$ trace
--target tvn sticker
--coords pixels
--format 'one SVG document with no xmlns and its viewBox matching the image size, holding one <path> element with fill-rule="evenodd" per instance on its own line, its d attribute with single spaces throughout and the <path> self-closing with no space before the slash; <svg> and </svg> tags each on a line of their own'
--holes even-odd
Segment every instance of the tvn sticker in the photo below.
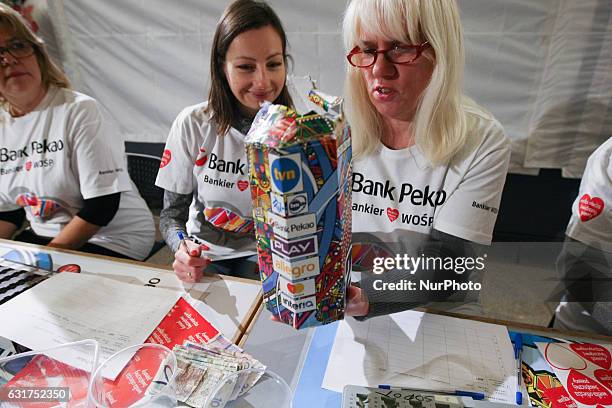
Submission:
<svg viewBox="0 0 612 408">
<path fill-rule="evenodd" d="M 316 233 L 316 219 L 315 214 L 311 213 L 300 216 L 289 218 L 285 218 L 268 211 L 267 217 L 268 223 L 272 226 L 275 236 L 280 236 L 287 239 L 291 239 L 307 235 L 311 235 Z"/>
<path fill-rule="evenodd" d="M 294 299 L 281 292 L 280 294 L 281 304 L 286 308 L 296 313 L 304 312 L 316 309 L 316 296 L 311 296 L 301 299 Z"/>
<path fill-rule="evenodd" d="M 291 216 L 298 215 L 308 212 L 308 207 L 307 194 L 303 193 L 293 194 L 288 196 L 284 196 L 274 193 L 270 193 L 272 211 L 277 214 L 284 216 Z"/>
<path fill-rule="evenodd" d="M 294 262 L 288 261 L 272 252 L 273 269 L 286 279 L 291 280 L 297 280 L 316 276 L 320 273 L 319 262 L 319 257 L 317 256 Z"/>
<path fill-rule="evenodd" d="M 303 188 L 303 184 L 301 174 L 301 160 L 300 153 L 289 154 L 280 156 L 270 153 L 268 158 L 269 158 L 271 185 L 273 191 L 281 194 L 285 194 L 297 192 L 302 192 Z"/>
<path fill-rule="evenodd" d="M 315 282 L 315 278 L 308 279 L 298 282 L 293 282 L 287 279 L 282 276 L 279 276 L 280 291 L 294 298 L 298 298 L 306 296 L 315 295 L 316 291 Z"/>
<path fill-rule="evenodd" d="M 271 241 L 272 247 L 272 251 L 287 258 L 292 258 L 313 255 L 318 253 L 317 237 L 315 236 L 287 241 L 283 240 L 281 237 L 275 236 Z"/>
</svg>

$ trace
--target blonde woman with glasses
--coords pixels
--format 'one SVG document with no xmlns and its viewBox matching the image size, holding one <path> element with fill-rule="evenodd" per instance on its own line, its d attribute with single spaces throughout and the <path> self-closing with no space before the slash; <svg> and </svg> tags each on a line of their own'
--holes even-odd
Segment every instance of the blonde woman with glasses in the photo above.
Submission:
<svg viewBox="0 0 612 408">
<path fill-rule="evenodd" d="M 490 244 L 509 162 L 510 148 L 500 123 L 490 114 L 463 94 L 464 47 L 458 7 L 454 0 L 351 0 L 344 18 L 343 31 L 348 63 L 346 89 L 355 156 L 353 182 L 353 222 L 354 242 L 367 245 L 373 241 L 400 242 L 403 253 L 412 258 L 408 262 L 397 264 L 382 274 L 364 277 L 358 285 L 349 288 L 348 314 L 368 317 L 410 309 L 434 301 L 466 300 L 465 292 L 451 289 L 430 289 L 438 283 L 451 279 L 459 284 L 470 284 L 470 273 L 463 273 L 477 267 L 474 262 L 464 263 L 472 254 L 469 243 Z M 381 284 L 405 282 L 401 290 L 390 290 L 391 286 Z"/>
</svg>

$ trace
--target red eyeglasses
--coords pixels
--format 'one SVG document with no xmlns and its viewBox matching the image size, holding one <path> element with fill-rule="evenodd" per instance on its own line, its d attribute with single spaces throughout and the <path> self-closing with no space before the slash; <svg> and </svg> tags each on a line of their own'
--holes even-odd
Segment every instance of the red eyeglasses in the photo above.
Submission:
<svg viewBox="0 0 612 408">
<path fill-rule="evenodd" d="M 366 68 L 375 64 L 379 54 L 383 54 L 386 60 L 394 64 L 408 65 L 414 63 L 421 55 L 426 48 L 431 46 L 427 40 L 426 41 L 417 45 L 394 44 L 391 48 L 381 50 L 369 49 L 363 50 L 357 46 L 353 48 L 347 56 L 348 62 L 353 66 L 361 68 Z"/>
</svg>

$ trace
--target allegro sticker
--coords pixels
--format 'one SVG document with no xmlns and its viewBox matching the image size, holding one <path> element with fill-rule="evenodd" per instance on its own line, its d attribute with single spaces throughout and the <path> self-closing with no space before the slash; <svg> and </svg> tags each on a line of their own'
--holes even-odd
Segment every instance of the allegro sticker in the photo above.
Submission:
<svg viewBox="0 0 612 408">
<path fill-rule="evenodd" d="M 272 252 L 273 269 L 288 280 L 297 280 L 316 276 L 320 273 L 319 262 L 319 257 L 317 256 L 297 261 L 286 260 L 282 257 Z"/>
</svg>

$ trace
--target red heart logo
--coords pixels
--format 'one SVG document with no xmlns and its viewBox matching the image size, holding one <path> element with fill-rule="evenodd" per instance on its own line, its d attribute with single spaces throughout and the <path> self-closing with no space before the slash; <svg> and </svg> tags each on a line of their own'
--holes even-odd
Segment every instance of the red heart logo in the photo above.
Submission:
<svg viewBox="0 0 612 408">
<path fill-rule="evenodd" d="M 610 370 L 598 369 L 594 371 L 595 378 L 600 382 L 605 385 L 608 389 L 612 390 L 612 370 Z"/>
<path fill-rule="evenodd" d="M 603 211 L 604 207 L 604 203 L 602 199 L 598 197 L 591 198 L 589 194 L 584 194 L 579 202 L 579 212 L 581 221 L 584 222 L 588 221 L 596 217 Z"/>
<path fill-rule="evenodd" d="M 612 394 L 605 388 L 597 382 L 583 374 L 575 370 L 571 370 L 567 379 L 567 390 L 574 400 L 586 405 L 593 405 L 600 404 L 605 405 L 612 404 Z"/>
<path fill-rule="evenodd" d="M 205 153 L 196 159 L 195 164 L 198 166 L 202 166 L 206 163 L 207 159 L 206 150 L 202 148 L 199 149 L 200 153 Z"/>
<path fill-rule="evenodd" d="M 396 209 L 394 209 L 389 207 L 386 209 L 387 215 L 388 217 L 391 222 L 395 221 L 398 217 L 399 215 L 399 211 Z"/>
<path fill-rule="evenodd" d="M 25 167 L 27 171 L 30 171 L 32 167 L 32 163 L 33 162 L 30 161 L 26 162 Z"/>
<path fill-rule="evenodd" d="M 249 184 L 248 181 L 244 180 L 241 180 L 237 182 L 237 186 L 240 191 L 243 191 L 248 188 Z"/>
<path fill-rule="evenodd" d="M 165 149 L 160 163 L 160 168 L 162 168 L 169 164 L 171 160 L 172 156 L 171 152 L 169 149 Z"/>
<path fill-rule="evenodd" d="M 585 359 L 605 369 L 609 369 L 611 365 L 612 361 L 611 355 L 609 351 L 605 348 L 599 345 L 586 343 L 584 344 L 579 344 L 575 343 L 570 345 L 570 348 L 579 355 Z"/>
</svg>

